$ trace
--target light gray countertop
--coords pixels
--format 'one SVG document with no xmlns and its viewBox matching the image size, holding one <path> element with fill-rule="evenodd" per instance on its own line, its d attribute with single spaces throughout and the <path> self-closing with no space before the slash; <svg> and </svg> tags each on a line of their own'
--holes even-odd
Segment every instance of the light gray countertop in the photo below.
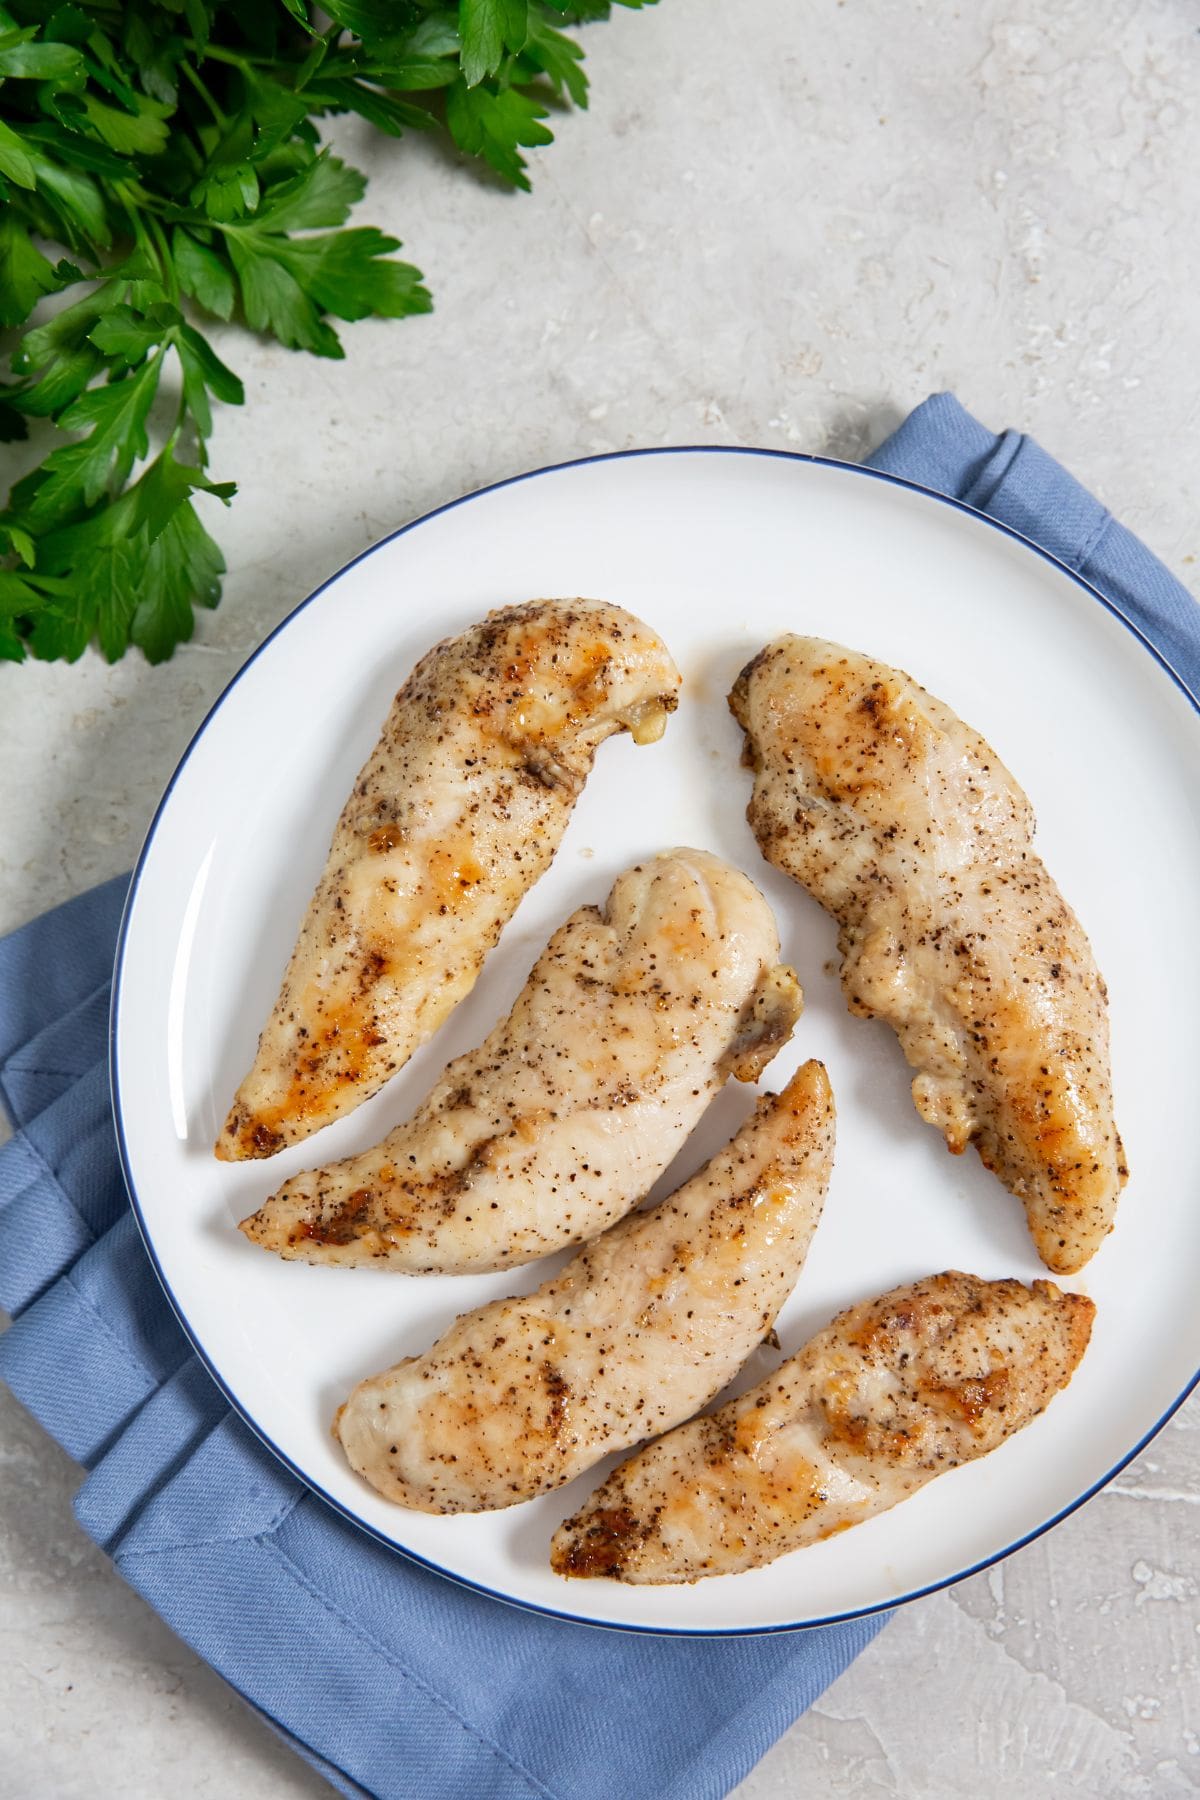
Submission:
<svg viewBox="0 0 1200 1800">
<path fill-rule="evenodd" d="M 514 198 L 458 171 L 429 143 L 393 148 L 343 126 L 337 140 L 374 177 L 361 217 L 396 231 L 433 286 L 438 310 L 426 320 L 347 327 L 344 364 L 308 360 L 229 331 L 219 341 L 247 383 L 248 407 L 221 412 L 212 466 L 242 486 L 232 510 L 214 520 L 230 565 L 224 602 L 169 665 L 0 666 L 0 931 L 130 865 L 166 777 L 209 704 L 264 634 L 323 576 L 392 527 L 467 489 L 541 463 L 632 445 L 747 442 L 858 457 L 929 391 L 949 386 L 990 425 L 1029 428 L 1194 587 L 1199 477 L 1200 247 L 1194 204 L 1200 157 L 1200 40 L 1191 0 L 976 0 L 761 0 L 753 9 L 707 0 L 671 0 L 586 33 L 595 100 L 590 115 L 557 121 L 558 144 L 533 158 L 534 195 Z M 1158 1799 L 1200 1789 L 1200 1408 L 1193 1402 L 1100 1498 L 1002 1566 L 906 1609 L 744 1783 L 740 1800 L 806 1795 L 1018 1800 L 1052 1793 Z M 79 1473 L 6 1395 L 0 1410 L 0 1793 L 10 1800 L 223 1796 L 267 1800 L 328 1792 L 138 1600 L 73 1524 L 69 1501 Z"/>
</svg>

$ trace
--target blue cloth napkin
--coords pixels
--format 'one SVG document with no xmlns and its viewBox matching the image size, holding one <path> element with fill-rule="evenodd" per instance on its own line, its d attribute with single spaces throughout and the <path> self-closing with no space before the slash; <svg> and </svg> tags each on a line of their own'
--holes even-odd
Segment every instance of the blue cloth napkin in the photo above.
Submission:
<svg viewBox="0 0 1200 1800">
<path fill-rule="evenodd" d="M 954 396 L 943 392 L 923 402 L 867 461 L 867 465 L 954 497 L 1001 522 L 1043 548 L 1094 586 L 1153 645 L 1194 694 L 1200 693 L 1200 607 L 1188 591 L 1145 546 L 1032 439 L 1011 429 L 996 437 L 963 408 Z"/>
<path fill-rule="evenodd" d="M 342 1793 L 396 1800 L 719 1800 L 872 1637 L 881 1619 L 790 1635 L 733 1640 L 666 1640 L 572 1626 L 507 1608 L 430 1574 L 363 1537 L 298 1483 L 236 1418 L 193 1355 L 152 1274 L 125 1197 L 115 1152 L 105 1056 L 112 953 L 126 885 L 122 878 L 81 897 L 0 942 L 0 1091 L 17 1133 L 0 1151 L 0 1301 L 15 1317 L 0 1341 L 0 1377 L 88 1473 L 75 1502 L 79 1521 L 147 1601 Z M 1103 590 L 1190 680 L 1200 675 L 1200 611 L 1164 568 L 1037 446 L 1017 433 L 995 438 L 946 394 L 929 399 L 871 459 L 874 466 L 964 499 L 1041 543 Z"/>
</svg>

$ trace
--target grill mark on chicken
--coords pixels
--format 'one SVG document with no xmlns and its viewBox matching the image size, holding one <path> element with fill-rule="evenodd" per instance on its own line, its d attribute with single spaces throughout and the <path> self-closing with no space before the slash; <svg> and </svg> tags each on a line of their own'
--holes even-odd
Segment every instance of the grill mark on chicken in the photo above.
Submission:
<svg viewBox="0 0 1200 1800">
<path fill-rule="evenodd" d="M 505 1507 L 560 1486 L 613 1450 L 623 1449 L 684 1419 L 719 1392 L 768 1330 L 797 1278 L 822 1209 L 832 1162 L 835 1111 L 824 1067 L 809 1061 L 779 1096 L 765 1096 L 744 1128 L 697 1174 L 651 1212 L 633 1214 L 587 1244 L 563 1271 L 529 1296 L 495 1301 L 459 1318 L 429 1351 L 359 1385 L 339 1412 L 334 1428 L 352 1466 L 386 1498 L 419 1510 L 447 1513 Z"/>
<path fill-rule="evenodd" d="M 239 1088 L 215 1149 L 222 1160 L 272 1155 L 356 1107 L 397 1071 L 471 990 L 484 960 L 525 892 L 549 865 L 602 741 L 628 729 L 638 744 L 656 741 L 676 704 L 681 679 L 661 639 L 627 611 L 598 601 L 534 601 L 500 610 L 422 657 L 400 692 L 338 821 L 325 871 L 310 904 L 252 1068 Z"/>
<path fill-rule="evenodd" d="M 761 1566 L 885 1511 L 939 1475 L 990 1452 L 1031 1421 L 1069 1381 L 1086 1348 L 1095 1312 L 1091 1301 L 1045 1282 L 994 1281 L 954 1271 L 932 1276 L 848 1309 L 763 1382 L 713 1413 L 677 1428 L 622 1463 L 553 1538 L 550 1563 L 559 1574 L 646 1583 L 686 1582 Z"/>
<path fill-rule="evenodd" d="M 843 985 L 851 1012 L 888 1021 L 914 1070 L 913 1103 L 957 1155 L 973 1142 L 986 1166 L 1024 1203 L 1041 1259 L 1058 1274 L 1079 1270 L 1110 1230 L 1127 1169 L 1112 1110 L 1107 997 L 1086 936 L 1032 847 L 1034 819 L 1028 799 L 985 741 L 904 673 L 819 640 L 788 636 L 765 648 L 743 671 L 729 697 L 756 780 L 747 815 L 766 858 L 805 886 L 838 921 Z"/>
<path fill-rule="evenodd" d="M 510 1013 L 478 1048 L 452 1061 L 411 1119 L 366 1153 L 291 1179 L 241 1226 L 248 1238 L 291 1259 L 393 1267 L 406 1273 L 459 1272 L 519 1264 L 605 1229 L 641 1198 L 665 1168 L 730 1072 L 753 1080 L 789 1033 L 802 1004 L 794 974 L 777 965 L 778 937 L 770 908 L 748 877 L 708 853 L 683 850 L 654 859 L 618 877 L 604 911 L 581 908 L 553 935 Z"/>
</svg>

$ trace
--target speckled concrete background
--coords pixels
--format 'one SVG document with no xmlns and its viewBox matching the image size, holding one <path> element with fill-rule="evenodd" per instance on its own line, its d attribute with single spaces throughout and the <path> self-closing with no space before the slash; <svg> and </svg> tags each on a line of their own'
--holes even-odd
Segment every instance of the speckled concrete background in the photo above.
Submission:
<svg viewBox="0 0 1200 1800">
<path fill-rule="evenodd" d="M 542 462 L 635 444 L 751 442 L 859 456 L 931 389 L 950 386 L 989 423 L 1030 428 L 1194 586 L 1199 475 L 1200 241 L 1194 215 L 1200 156 L 1200 19 L 1191 0 L 979 0 L 959 8 L 948 0 L 670 0 L 588 33 L 596 100 L 589 119 L 563 119 L 558 144 L 535 160 L 533 197 L 512 198 L 453 170 L 434 145 L 374 146 L 351 127 L 338 137 L 373 179 L 365 216 L 395 230 L 431 281 L 439 309 L 427 320 L 347 329 L 345 364 L 315 363 L 229 333 L 225 354 L 246 378 L 250 405 L 221 417 L 213 466 L 242 485 L 219 529 L 231 568 L 224 604 L 169 666 L 0 667 L 0 930 L 130 864 L 161 787 L 205 709 L 263 634 L 319 579 L 392 526 L 468 488 Z M 1100 1499 L 1002 1567 L 906 1610 L 739 1789 L 739 1800 L 886 1795 L 908 1800 L 1169 1797 L 1200 1787 L 1200 1410 L 1193 1404 Z M 329 1792 L 116 1579 L 71 1521 L 76 1472 L 10 1400 L 0 1399 L 0 1794 L 10 1800 L 224 1796 L 264 1800 Z"/>
</svg>

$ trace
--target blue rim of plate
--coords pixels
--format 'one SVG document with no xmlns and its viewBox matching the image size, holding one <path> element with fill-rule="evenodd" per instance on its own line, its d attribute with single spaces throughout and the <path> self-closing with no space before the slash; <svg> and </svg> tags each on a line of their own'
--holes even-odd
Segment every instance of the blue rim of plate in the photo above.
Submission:
<svg viewBox="0 0 1200 1800">
<path fill-rule="evenodd" d="M 519 483 L 589 465 L 664 455 L 747 456 L 828 468 L 898 487 L 967 515 L 1030 550 L 1066 576 L 1128 629 L 1200 715 L 1200 700 L 1157 647 L 1115 603 L 1051 552 L 1006 524 L 956 498 L 885 471 L 831 457 L 752 446 L 681 445 L 624 450 L 566 460 L 505 478 L 439 505 L 376 541 L 333 573 L 285 616 L 237 671 L 210 708 L 181 757 L 156 808 L 131 877 L 116 944 L 109 1026 L 109 1070 L 119 1160 L 136 1222 L 152 1266 L 170 1306 L 202 1365 L 239 1418 L 290 1473 L 341 1517 L 388 1550 L 464 1588 L 517 1609 L 592 1628 L 663 1638 L 723 1638 L 754 1637 L 820 1628 L 884 1613 L 959 1583 L 1004 1560 L 1054 1528 L 1098 1493 L 1151 1442 L 1200 1384 L 1200 1368 L 1158 1420 L 1108 1472 L 1050 1518 L 994 1554 L 931 1583 L 877 1604 L 782 1624 L 703 1629 L 622 1624 L 590 1618 L 502 1593 L 452 1571 L 385 1536 L 305 1474 L 270 1438 L 226 1383 L 182 1310 L 158 1258 L 133 1180 L 123 1123 L 117 1053 L 117 1027 L 129 927 L 142 876 L 162 816 L 185 765 L 235 686 L 293 620 L 358 563 L 440 515 Z"/>
</svg>

